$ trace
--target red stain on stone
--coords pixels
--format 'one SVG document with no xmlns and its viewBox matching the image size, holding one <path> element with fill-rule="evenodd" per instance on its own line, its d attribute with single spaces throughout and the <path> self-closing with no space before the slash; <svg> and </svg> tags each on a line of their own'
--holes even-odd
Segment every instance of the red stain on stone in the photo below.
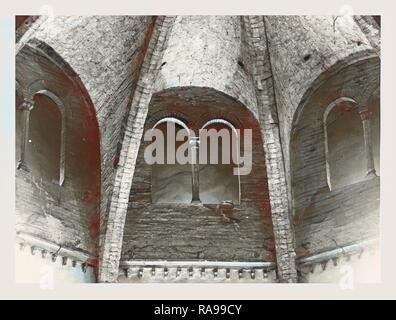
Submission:
<svg viewBox="0 0 396 320">
<path fill-rule="evenodd" d="M 302 219 L 299 215 L 295 214 L 297 215 L 294 215 L 293 219 L 293 223 L 294 225 L 298 225 L 302 223 Z"/>
<path fill-rule="evenodd" d="M 88 202 L 98 202 L 96 201 L 100 200 L 100 192 L 96 190 L 86 190 L 82 195 L 82 200 Z"/>
<path fill-rule="evenodd" d="M 342 104 L 341 104 L 338 106 L 342 112 L 346 112 L 350 111 L 353 107 L 353 105 L 349 103 L 344 103 Z"/>
<path fill-rule="evenodd" d="M 96 124 L 96 120 L 95 116 L 90 113 L 89 112 L 83 120 L 83 126 L 85 129 L 85 133 L 84 131 L 85 137 L 85 141 L 89 143 L 94 143 L 98 144 L 99 142 L 99 134 L 98 129 Z"/>
<path fill-rule="evenodd" d="M 100 231 L 100 223 L 99 219 L 96 214 L 93 219 L 91 221 L 89 225 L 89 231 L 91 238 L 96 239 L 98 238 Z"/>
<path fill-rule="evenodd" d="M 119 157 L 117 156 L 115 156 L 112 161 L 113 167 L 116 168 L 117 168 L 119 161 Z"/>
<path fill-rule="evenodd" d="M 89 259 L 85 262 L 89 265 L 95 268 L 98 268 L 99 266 L 99 260 L 96 258 L 91 258 L 93 259 Z"/>
<path fill-rule="evenodd" d="M 99 255 L 99 246 L 100 226 L 100 218 L 97 212 L 97 210 L 95 210 L 91 213 L 90 217 L 89 226 L 88 226 L 90 238 L 92 239 L 93 243 L 93 255 L 96 257 L 100 256 Z M 86 262 L 95 268 L 99 267 L 98 266 L 98 260 L 99 259 L 95 258 L 93 259 L 88 259 L 90 260 Z"/>
</svg>

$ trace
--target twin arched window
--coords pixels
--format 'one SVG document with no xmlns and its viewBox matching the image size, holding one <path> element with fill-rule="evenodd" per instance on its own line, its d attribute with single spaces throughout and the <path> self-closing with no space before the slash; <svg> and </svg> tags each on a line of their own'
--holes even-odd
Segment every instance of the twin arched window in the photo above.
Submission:
<svg viewBox="0 0 396 320">
<path fill-rule="evenodd" d="M 216 204 L 227 203 L 240 204 L 240 175 L 235 173 L 235 165 L 232 161 L 234 151 L 239 158 L 239 141 L 238 132 L 232 124 L 223 119 L 214 119 L 203 125 L 197 138 L 194 134 L 184 136 L 184 140 L 176 141 L 177 133 L 181 130 L 192 132 L 182 121 L 174 118 L 163 118 L 152 127 L 161 130 L 164 136 L 164 146 L 165 162 L 160 164 L 156 163 L 152 165 L 152 185 L 151 194 L 153 203 L 182 203 L 201 202 L 205 204 Z M 196 157 L 196 163 L 168 163 L 170 158 L 175 159 L 177 150 L 184 144 L 189 144 L 190 150 L 183 149 L 187 152 L 191 152 L 190 157 Z M 175 125 L 175 137 L 170 131 L 169 122 Z M 168 146 L 171 141 L 177 147 L 171 150 Z M 217 159 L 217 163 L 213 163 L 210 159 Z M 202 134 L 210 131 L 209 136 Z M 206 156 L 206 163 L 201 155 Z"/>
</svg>

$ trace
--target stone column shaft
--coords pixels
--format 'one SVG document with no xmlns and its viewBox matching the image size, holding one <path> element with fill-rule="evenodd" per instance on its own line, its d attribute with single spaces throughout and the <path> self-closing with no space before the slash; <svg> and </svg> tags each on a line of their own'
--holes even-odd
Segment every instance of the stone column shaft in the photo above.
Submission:
<svg viewBox="0 0 396 320">
<path fill-rule="evenodd" d="M 191 155 L 192 175 L 192 203 L 200 203 L 199 190 L 199 138 L 197 137 L 192 137 L 190 140 Z"/>
</svg>

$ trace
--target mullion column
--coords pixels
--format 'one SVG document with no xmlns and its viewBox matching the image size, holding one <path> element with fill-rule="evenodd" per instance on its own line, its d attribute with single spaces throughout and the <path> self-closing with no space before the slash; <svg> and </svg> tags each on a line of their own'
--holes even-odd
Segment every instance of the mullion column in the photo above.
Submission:
<svg viewBox="0 0 396 320">
<path fill-rule="evenodd" d="M 367 177 L 376 176 L 376 172 L 374 164 L 373 146 L 372 139 L 371 129 L 371 125 L 370 121 L 372 113 L 370 111 L 369 112 L 367 107 L 364 107 L 360 106 L 357 110 L 360 116 L 362 122 L 364 137 L 365 146 L 365 150 L 367 165 Z"/>
<path fill-rule="evenodd" d="M 199 137 L 191 137 L 190 140 L 191 155 L 192 175 L 192 203 L 201 203 L 199 195 Z"/>
</svg>

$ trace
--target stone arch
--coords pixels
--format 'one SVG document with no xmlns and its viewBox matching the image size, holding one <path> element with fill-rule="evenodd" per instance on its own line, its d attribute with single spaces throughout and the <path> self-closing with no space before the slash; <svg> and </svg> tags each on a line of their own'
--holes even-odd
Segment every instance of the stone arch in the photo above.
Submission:
<svg viewBox="0 0 396 320">
<path fill-rule="evenodd" d="M 181 120 L 177 119 L 179 118 L 169 117 L 165 117 L 159 120 L 153 125 L 153 129 L 157 127 L 157 126 L 166 122 L 171 122 L 180 126 L 187 131 L 189 131 L 190 130 L 186 124 Z"/>
<path fill-rule="evenodd" d="M 192 121 L 186 113 L 178 111 L 179 112 L 171 112 L 167 110 L 159 110 L 161 111 L 154 112 L 147 118 L 146 123 L 146 127 L 149 128 L 153 128 L 157 122 L 158 122 L 165 118 L 172 118 L 178 121 L 184 122 L 182 123 L 189 128 L 195 128 L 197 125 L 194 123 Z"/>
<path fill-rule="evenodd" d="M 365 146 L 362 112 L 374 87 L 379 83 L 379 58 L 369 52 L 353 54 L 338 62 L 316 79 L 304 95 L 293 117 L 290 139 L 290 176 L 296 239 L 296 252 L 299 259 L 321 252 L 327 251 L 354 241 L 357 242 L 377 235 L 379 202 L 378 204 L 379 183 L 378 179 L 366 179 L 365 174 L 360 172 L 364 170 Z M 344 141 L 343 150 L 350 144 L 351 150 L 356 151 L 363 163 L 355 176 L 360 178 L 352 179 L 334 186 L 330 180 L 332 168 L 329 164 L 329 134 L 327 124 L 335 120 L 343 129 L 341 135 L 335 141 Z M 357 158 L 356 154 L 341 153 L 342 158 L 340 164 L 353 163 L 347 159 Z M 351 124 L 353 118 L 354 126 L 341 125 L 344 120 Z M 343 228 L 342 232 L 337 232 L 337 228 Z"/>
<path fill-rule="evenodd" d="M 351 82 L 353 74 L 359 72 L 359 69 L 373 69 L 372 81 L 368 82 L 370 86 L 360 85 L 359 94 L 347 89 L 340 81 L 337 85 L 340 90 L 324 93 L 328 97 L 319 103 L 323 107 L 329 105 L 334 101 L 344 96 L 358 101 L 360 105 L 366 103 L 370 95 L 373 90 L 372 85 L 376 89 L 375 82 L 379 83 L 379 58 L 377 53 L 371 49 L 367 49 L 353 53 L 342 59 L 334 63 L 331 67 L 324 71 L 312 81 L 312 83 L 304 93 L 297 107 L 291 116 L 292 120 L 292 124 L 290 130 L 290 137 L 287 138 L 286 159 L 286 163 L 289 168 L 288 173 L 288 180 L 290 183 L 292 214 L 296 213 L 295 189 L 293 186 L 293 156 L 293 137 L 298 136 L 298 133 L 301 120 L 303 114 L 306 114 L 307 106 L 315 95 L 318 96 L 318 92 L 334 79 L 340 78 L 340 75 L 350 73 L 350 76 L 346 76 L 347 81 Z M 313 180 L 322 179 L 323 173 L 327 174 L 327 169 L 323 169 L 317 176 L 313 177 Z M 323 122 L 323 113 L 318 113 L 320 120 L 317 121 Z M 319 135 L 324 135 L 324 131 L 320 129 Z M 323 148 L 322 156 L 325 156 L 325 149 Z M 323 136 L 320 141 L 325 141 Z M 322 184 L 319 189 L 324 187 Z M 326 189 L 328 187 L 326 181 Z"/>
<path fill-rule="evenodd" d="M 338 74 L 343 70 L 349 66 L 366 62 L 379 62 L 379 56 L 375 51 L 371 49 L 367 49 L 353 53 L 347 56 L 342 59 L 337 61 L 324 71 L 319 74 L 312 82 L 308 88 L 303 94 L 301 99 L 300 99 L 297 107 L 292 115 L 292 129 L 299 121 L 302 111 L 312 95 L 330 79 Z"/>
<path fill-rule="evenodd" d="M 169 102 L 174 102 L 176 107 L 172 110 L 169 108 L 162 110 L 162 109 L 149 112 L 148 118 L 160 119 L 162 117 L 169 116 L 181 119 L 197 132 L 209 119 L 224 118 L 237 128 L 241 128 L 245 125 L 251 125 L 251 122 L 259 122 L 258 116 L 254 106 L 245 105 L 236 97 L 225 92 L 212 87 L 200 86 L 177 86 L 163 89 L 154 93 L 150 105 L 162 99 L 169 99 Z M 191 116 L 191 112 L 194 112 L 198 106 L 205 104 L 214 104 L 218 106 L 217 108 L 199 110 L 199 115 L 193 118 Z M 249 115 L 248 124 L 244 121 L 234 112 L 237 108 Z M 181 108 L 180 101 L 183 101 L 191 106 L 191 108 Z"/>
<path fill-rule="evenodd" d="M 340 104 L 345 102 L 348 103 L 357 105 L 357 101 L 350 97 L 340 97 L 330 103 L 326 108 L 323 115 L 323 123 L 326 124 L 329 113 L 336 107 Z"/>
<path fill-rule="evenodd" d="M 95 109 L 87 90 L 78 76 L 69 64 L 45 42 L 32 38 L 20 48 L 16 56 L 16 87 L 23 98 L 22 108 L 17 108 L 17 115 L 24 109 L 30 109 L 29 105 L 43 99 L 52 105 L 59 114 L 60 124 L 59 180 L 57 185 L 49 183 L 38 176 L 34 176 L 27 170 L 17 170 L 16 174 L 17 210 L 17 231 L 20 237 L 28 233 L 30 237 L 39 238 L 50 247 L 56 245 L 70 250 L 68 258 L 74 259 L 96 268 L 99 240 L 99 214 L 101 179 L 101 166 L 100 133 Z M 42 113 L 37 115 L 41 120 L 45 120 Z M 81 261 L 81 256 L 87 257 L 85 261 Z M 17 134 L 22 129 L 17 127 Z M 41 108 L 38 104 L 37 110 Z M 27 119 L 32 115 L 28 114 Z"/>
<path fill-rule="evenodd" d="M 211 203 L 156 204 L 150 202 L 149 168 L 145 164 L 143 158 L 143 141 L 140 143 L 126 217 L 120 263 L 123 265 L 134 259 L 154 259 L 191 260 L 202 259 L 226 261 L 235 259 L 269 261 L 275 263 L 275 250 L 271 211 L 269 200 L 264 151 L 260 125 L 254 113 L 236 99 L 213 88 L 192 86 L 166 89 L 152 94 L 144 130 L 150 129 L 154 123 L 170 115 L 180 120 L 182 115 L 188 115 L 184 122 L 198 135 L 200 129 L 206 124 L 221 122 L 241 130 L 251 128 L 253 132 L 253 161 L 251 174 L 240 176 L 240 203 L 229 204 Z M 244 236 L 240 240 L 234 237 L 234 222 L 238 223 L 239 230 Z M 232 253 L 227 248 L 235 248 Z M 183 230 L 182 234 L 177 230 Z"/>
<path fill-rule="evenodd" d="M 243 124 L 241 121 L 235 114 L 228 112 L 221 112 L 214 110 L 216 111 L 207 112 L 203 113 L 200 117 L 198 124 L 199 128 L 202 128 L 206 124 L 211 121 L 218 119 L 226 121 L 229 124 L 227 124 L 230 128 L 241 129 L 245 126 Z M 256 117 L 255 116 L 255 115 L 252 111 L 252 116 Z M 244 108 L 242 104 L 240 108 Z"/>
</svg>

